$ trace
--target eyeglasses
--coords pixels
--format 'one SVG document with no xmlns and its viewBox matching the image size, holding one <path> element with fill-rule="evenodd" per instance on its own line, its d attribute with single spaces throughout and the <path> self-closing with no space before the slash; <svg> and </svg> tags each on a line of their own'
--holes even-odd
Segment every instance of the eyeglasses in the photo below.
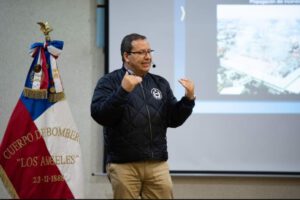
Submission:
<svg viewBox="0 0 300 200">
<path fill-rule="evenodd" d="M 152 55 L 150 54 L 154 52 L 154 50 L 150 49 L 151 50 L 146 50 L 131 52 L 126 52 L 129 54 L 136 54 L 140 56 L 146 56 L 148 54 Z"/>
</svg>

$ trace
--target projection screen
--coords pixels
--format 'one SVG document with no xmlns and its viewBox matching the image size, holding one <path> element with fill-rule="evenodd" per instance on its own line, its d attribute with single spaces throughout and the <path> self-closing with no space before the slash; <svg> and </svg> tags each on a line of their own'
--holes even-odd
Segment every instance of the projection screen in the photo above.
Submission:
<svg viewBox="0 0 300 200">
<path fill-rule="evenodd" d="M 257 174 L 300 175 L 300 23 L 300 2 L 293 0 L 208 0 L 109 0 L 108 10 L 109 18 L 107 62 L 108 71 L 112 71 L 122 66 L 120 51 L 120 44 L 123 37 L 130 33 L 139 33 L 147 36 L 151 46 L 155 51 L 152 58 L 156 65 L 150 72 L 165 77 L 169 82 L 178 100 L 184 95 L 184 91 L 178 82 L 179 77 L 187 77 L 194 81 L 196 88 L 196 104 L 192 116 L 180 127 L 175 129 L 169 128 L 167 133 L 169 158 L 169 164 L 172 173 L 194 174 Z"/>
</svg>

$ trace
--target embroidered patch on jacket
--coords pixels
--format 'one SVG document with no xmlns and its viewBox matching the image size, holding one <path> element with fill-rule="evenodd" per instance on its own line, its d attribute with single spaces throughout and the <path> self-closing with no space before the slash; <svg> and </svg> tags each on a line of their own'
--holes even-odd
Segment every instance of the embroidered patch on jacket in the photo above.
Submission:
<svg viewBox="0 0 300 200">
<path fill-rule="evenodd" d="M 162 99 L 162 94 L 160 90 L 156 88 L 152 88 L 151 91 L 152 94 L 155 99 L 160 100 Z"/>
</svg>

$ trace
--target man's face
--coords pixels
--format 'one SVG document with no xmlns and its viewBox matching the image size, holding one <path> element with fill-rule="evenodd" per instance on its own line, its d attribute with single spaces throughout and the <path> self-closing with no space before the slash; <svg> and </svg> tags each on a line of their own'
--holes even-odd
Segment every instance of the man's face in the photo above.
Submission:
<svg viewBox="0 0 300 200">
<path fill-rule="evenodd" d="M 136 75 L 142 76 L 144 75 L 150 70 L 151 66 L 152 58 L 151 53 L 151 49 L 149 44 L 147 40 L 143 40 L 139 39 L 141 40 L 136 40 L 132 41 L 132 49 L 130 53 L 125 52 L 124 54 L 124 58 L 126 63 L 126 66 L 132 70 Z"/>
</svg>

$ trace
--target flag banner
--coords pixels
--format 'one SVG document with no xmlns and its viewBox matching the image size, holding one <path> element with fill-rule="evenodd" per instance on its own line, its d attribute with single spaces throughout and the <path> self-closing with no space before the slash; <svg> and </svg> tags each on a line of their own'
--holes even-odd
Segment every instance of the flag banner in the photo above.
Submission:
<svg viewBox="0 0 300 200">
<path fill-rule="evenodd" d="M 82 160 L 80 142 L 80 135 L 74 121 L 68 104 L 66 100 L 56 60 L 61 52 L 63 47 L 63 41 L 47 41 L 44 43 L 34 43 L 30 49 L 30 54 L 33 58 L 25 83 L 24 89 L 11 116 L 1 143 L 0 150 L 0 172 L 1 178 L 12 198 L 64 198 L 68 199 L 83 198 L 83 183 Z"/>
</svg>

